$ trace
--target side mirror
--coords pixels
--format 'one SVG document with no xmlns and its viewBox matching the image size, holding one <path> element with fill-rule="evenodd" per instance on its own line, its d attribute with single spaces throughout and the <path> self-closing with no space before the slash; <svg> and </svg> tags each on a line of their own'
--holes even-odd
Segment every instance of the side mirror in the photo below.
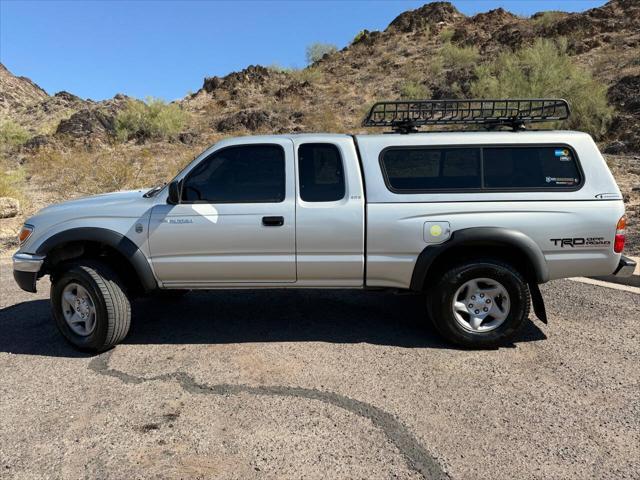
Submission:
<svg viewBox="0 0 640 480">
<path fill-rule="evenodd" d="M 167 203 L 169 204 L 176 205 L 180 203 L 180 190 L 181 190 L 179 181 L 174 180 L 169 184 L 168 189 L 168 194 Z"/>
</svg>

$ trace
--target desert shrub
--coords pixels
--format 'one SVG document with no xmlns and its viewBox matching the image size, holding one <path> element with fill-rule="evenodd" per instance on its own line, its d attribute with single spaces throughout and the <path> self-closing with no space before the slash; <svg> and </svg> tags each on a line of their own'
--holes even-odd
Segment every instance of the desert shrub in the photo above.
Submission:
<svg viewBox="0 0 640 480">
<path fill-rule="evenodd" d="M 356 34 L 351 42 L 352 45 L 358 42 L 364 38 L 366 34 L 366 30 L 362 30 Z"/>
<path fill-rule="evenodd" d="M 432 55 L 428 60 L 426 66 L 426 73 L 428 77 L 433 78 L 439 76 L 442 72 L 444 68 L 444 58 L 440 55 Z"/>
<path fill-rule="evenodd" d="M 466 67 L 474 65 L 479 61 L 479 53 L 477 47 L 473 46 L 457 46 L 447 41 L 441 48 L 440 53 L 443 63 L 451 67 Z"/>
<path fill-rule="evenodd" d="M 535 25 L 543 28 L 547 28 L 567 14 L 559 11 L 546 11 L 538 14 L 532 17 L 532 20 Z"/>
<path fill-rule="evenodd" d="M 0 124 L 0 148 L 4 150 L 5 149 L 21 145 L 25 143 L 30 137 L 29 132 L 12 120 L 6 120 Z"/>
<path fill-rule="evenodd" d="M 440 32 L 439 37 L 439 38 L 443 43 L 447 43 L 450 42 L 453 37 L 455 33 L 454 29 L 450 28 L 445 28 Z"/>
<path fill-rule="evenodd" d="M 311 64 L 316 62 L 320 60 L 324 55 L 329 54 L 335 53 L 337 51 L 337 47 L 332 44 L 318 43 L 314 43 L 306 47 L 306 57 L 307 61 Z"/>
<path fill-rule="evenodd" d="M 606 86 L 594 79 L 590 73 L 572 62 L 567 52 L 566 41 L 555 41 L 539 39 L 532 46 L 523 48 L 516 52 L 504 52 L 494 61 L 476 68 L 476 79 L 471 86 L 472 95 L 481 98 L 523 98 L 560 97 L 569 100 L 572 112 L 567 127 L 582 130 L 598 138 L 604 134 L 612 118 L 613 109 L 608 105 L 606 95 Z"/>
<path fill-rule="evenodd" d="M 119 140 L 124 141 L 132 138 L 147 139 L 166 139 L 178 134 L 186 122 L 187 114 L 177 104 L 168 104 L 163 100 L 149 97 L 145 102 L 130 99 L 126 106 L 116 117 L 116 133 Z"/>
<path fill-rule="evenodd" d="M 425 85 L 417 81 L 412 80 L 408 80 L 401 84 L 400 89 L 400 97 L 403 99 L 410 99 L 415 100 L 426 99 L 430 98 L 431 94 L 431 90 Z"/>
</svg>

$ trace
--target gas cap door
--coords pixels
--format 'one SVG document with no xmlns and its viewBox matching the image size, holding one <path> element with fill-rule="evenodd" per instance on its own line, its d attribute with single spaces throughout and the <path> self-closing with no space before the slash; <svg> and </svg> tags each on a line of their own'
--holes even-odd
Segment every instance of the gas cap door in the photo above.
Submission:
<svg viewBox="0 0 640 480">
<path fill-rule="evenodd" d="M 424 241 L 428 244 L 438 244 L 442 243 L 450 238 L 451 231 L 449 222 L 437 221 L 439 222 L 425 222 L 423 231 L 423 235 Z"/>
</svg>

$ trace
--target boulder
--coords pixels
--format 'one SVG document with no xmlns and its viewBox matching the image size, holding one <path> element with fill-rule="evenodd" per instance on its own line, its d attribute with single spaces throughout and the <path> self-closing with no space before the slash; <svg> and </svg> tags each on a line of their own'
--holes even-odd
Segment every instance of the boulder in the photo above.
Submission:
<svg viewBox="0 0 640 480">
<path fill-rule="evenodd" d="M 0 218 L 11 218 L 17 216 L 20 210 L 19 200 L 11 197 L 0 197 Z"/>
<path fill-rule="evenodd" d="M 628 147 L 628 146 L 625 142 L 621 141 L 614 141 L 606 146 L 603 151 L 603 152 L 607 154 L 611 154 L 615 155 L 623 153 L 627 151 Z"/>
<path fill-rule="evenodd" d="M 610 87 L 607 95 L 610 103 L 616 106 L 620 110 L 632 113 L 640 113 L 640 75 L 631 75 L 623 77 Z"/>
<path fill-rule="evenodd" d="M 272 116 L 269 112 L 262 110 L 244 110 L 233 114 L 221 120 L 217 124 L 217 130 L 222 132 L 238 130 L 239 129 L 244 128 L 250 131 L 255 131 L 259 129 L 273 126 L 273 121 Z"/>
<path fill-rule="evenodd" d="M 67 135 L 78 138 L 93 135 L 104 137 L 115 135 L 115 117 L 97 109 L 84 109 L 75 113 L 67 119 L 60 121 L 55 133 L 58 135 Z"/>
<path fill-rule="evenodd" d="M 40 148 L 45 146 L 50 143 L 51 138 L 47 135 L 35 135 L 28 140 L 23 146 L 24 149 L 29 150 L 37 150 Z"/>
<path fill-rule="evenodd" d="M 440 1 L 427 4 L 417 9 L 405 12 L 401 14 L 392 21 L 386 31 L 395 30 L 407 33 L 422 30 L 428 26 L 432 26 L 440 24 L 449 24 L 458 19 L 464 16 L 449 2 L 444 2 Z"/>
</svg>

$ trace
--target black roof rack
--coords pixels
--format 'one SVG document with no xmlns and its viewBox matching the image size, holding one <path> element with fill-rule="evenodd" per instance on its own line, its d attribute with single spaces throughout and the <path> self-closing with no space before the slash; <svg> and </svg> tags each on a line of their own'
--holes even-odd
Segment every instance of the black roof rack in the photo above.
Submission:
<svg viewBox="0 0 640 480">
<path fill-rule="evenodd" d="M 472 99 L 456 100 L 452 99 L 430 100 L 382 101 L 374 104 L 365 118 L 362 125 L 366 127 L 391 127 L 395 132 L 404 133 L 418 132 L 417 127 L 427 125 L 439 125 L 468 124 L 483 125 L 489 128 L 509 127 L 515 130 L 524 130 L 524 124 L 541 122 L 563 120 L 569 118 L 570 110 L 567 101 L 563 99 L 539 99 Z"/>
</svg>

